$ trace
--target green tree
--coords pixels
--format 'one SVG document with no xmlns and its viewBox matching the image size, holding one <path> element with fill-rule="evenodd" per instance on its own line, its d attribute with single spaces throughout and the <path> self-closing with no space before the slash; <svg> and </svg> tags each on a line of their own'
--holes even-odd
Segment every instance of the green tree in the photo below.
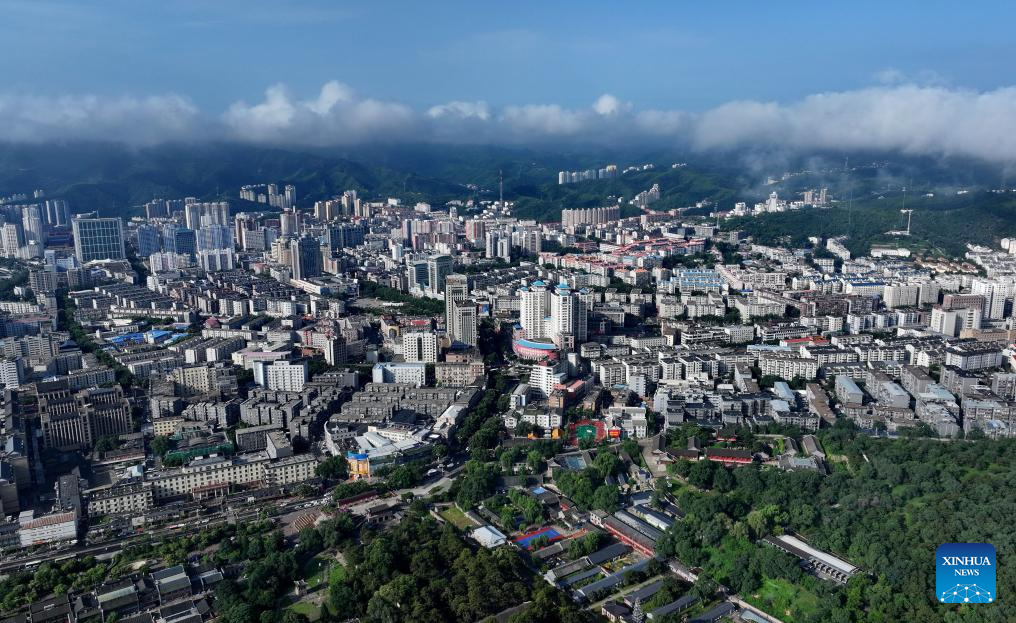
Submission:
<svg viewBox="0 0 1016 623">
<path fill-rule="evenodd" d="M 319 463 L 315 469 L 316 475 L 327 480 L 335 480 L 346 479 L 348 472 L 348 465 L 345 459 L 340 456 L 332 456 Z"/>
<path fill-rule="evenodd" d="M 169 437 L 160 435 L 153 438 L 150 444 L 150 448 L 154 454 L 160 457 L 164 456 L 169 451 L 171 446 Z"/>
</svg>

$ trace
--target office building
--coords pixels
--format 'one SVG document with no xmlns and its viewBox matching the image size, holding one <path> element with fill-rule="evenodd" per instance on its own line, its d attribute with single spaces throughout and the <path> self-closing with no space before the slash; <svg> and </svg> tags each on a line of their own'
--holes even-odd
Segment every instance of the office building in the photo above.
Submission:
<svg viewBox="0 0 1016 623">
<path fill-rule="evenodd" d="M 308 235 L 303 235 L 292 244 L 292 275 L 293 279 L 303 280 L 321 275 L 322 269 L 322 260 L 320 244 L 316 238 Z"/>
<path fill-rule="evenodd" d="M 471 299 L 452 301 L 452 322 L 450 326 L 449 333 L 454 342 L 474 346 L 478 345 L 478 327 L 477 306 L 475 300 Z"/>
<path fill-rule="evenodd" d="M 123 234 L 122 223 L 119 218 L 106 218 L 79 216 L 72 220 L 75 254 L 79 262 L 84 263 L 97 260 L 126 259 Z"/>
<path fill-rule="evenodd" d="M 196 236 L 193 230 L 182 228 L 176 225 L 166 225 L 162 231 L 162 246 L 165 251 L 189 256 L 193 259 L 196 255 Z"/>
<path fill-rule="evenodd" d="M 451 257 L 446 255 L 441 255 L 428 258 L 427 263 L 428 279 L 429 287 L 435 292 L 440 293 L 444 292 L 446 278 L 452 273 L 453 261 Z"/>
<path fill-rule="evenodd" d="M 437 336 L 433 333 L 429 332 L 408 332 L 403 334 L 402 341 L 403 357 L 406 362 L 417 362 L 436 363 L 438 352 Z"/>
<path fill-rule="evenodd" d="M 453 341 L 456 337 L 453 325 L 453 311 L 455 302 L 462 301 L 469 297 L 469 279 L 467 275 L 451 274 L 445 278 L 445 288 L 444 292 L 446 317 L 445 316 L 446 328 Z"/>
</svg>

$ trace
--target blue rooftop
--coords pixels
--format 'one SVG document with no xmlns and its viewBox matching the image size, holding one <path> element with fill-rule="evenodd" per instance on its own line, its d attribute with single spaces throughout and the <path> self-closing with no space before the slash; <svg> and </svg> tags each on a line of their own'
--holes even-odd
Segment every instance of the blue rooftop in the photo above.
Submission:
<svg viewBox="0 0 1016 623">
<path fill-rule="evenodd" d="M 557 347 L 552 343 L 531 341 L 527 339 L 522 338 L 516 341 L 520 346 L 537 349 L 544 350 L 556 350 Z"/>
<path fill-rule="evenodd" d="M 144 340 L 143 334 L 139 333 L 129 333 L 109 338 L 109 342 L 116 344 L 120 344 L 131 341 L 136 342 L 140 342 Z"/>
</svg>

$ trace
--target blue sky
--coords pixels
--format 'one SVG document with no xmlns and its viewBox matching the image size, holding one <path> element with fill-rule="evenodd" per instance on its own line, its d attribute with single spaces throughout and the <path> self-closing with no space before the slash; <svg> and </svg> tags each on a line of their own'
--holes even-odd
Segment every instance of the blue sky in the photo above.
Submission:
<svg viewBox="0 0 1016 623">
<path fill-rule="evenodd" d="M 1015 83 L 1016 63 L 1016 39 L 1011 32 L 1016 10 L 1006 3 L 880 2 L 821 3 L 817 2 L 321 2 L 71 1 L 22 0 L 1 3 L 0 37 L 6 51 L 0 63 L 8 87 L 35 93 L 155 94 L 169 92 L 187 94 L 201 109 L 220 110 L 237 99 L 254 100 L 271 84 L 284 81 L 297 92 L 314 92 L 327 80 L 337 79 L 365 95 L 425 107 L 451 100 L 483 100 L 495 105 L 527 103 L 587 104 L 605 91 L 643 106 L 700 110 L 734 99 L 790 101 L 815 92 L 851 89 L 870 84 L 886 68 L 978 90 Z"/>
<path fill-rule="evenodd" d="M 414 140 L 485 143 L 586 142 L 667 142 L 703 149 L 773 146 L 798 149 L 872 149 L 931 155 L 962 155 L 1016 164 L 1016 38 L 1012 34 L 1016 6 L 1010 3 L 880 2 L 489 2 L 274 2 L 223 0 L 105 1 L 0 0 L 0 76 L 0 128 L 4 141 L 43 141 L 73 138 L 150 143 L 215 139 L 294 144 L 342 144 Z"/>
</svg>

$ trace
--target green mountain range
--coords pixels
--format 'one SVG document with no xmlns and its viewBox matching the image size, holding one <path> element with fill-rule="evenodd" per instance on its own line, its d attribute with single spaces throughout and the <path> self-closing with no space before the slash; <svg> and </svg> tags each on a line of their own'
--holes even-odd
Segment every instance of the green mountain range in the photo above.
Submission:
<svg viewBox="0 0 1016 623">
<path fill-rule="evenodd" d="M 151 199 L 193 196 L 203 199 L 228 198 L 238 210 L 263 208 L 237 199 L 240 185 L 265 183 L 296 184 L 301 209 L 352 188 L 368 199 L 400 198 L 407 203 L 425 201 L 437 206 L 454 199 L 496 200 L 502 179 L 505 199 L 515 202 L 517 216 L 545 222 L 559 221 L 562 209 L 622 204 L 624 216 L 640 212 L 626 204 L 634 195 L 659 183 L 662 196 L 651 209 L 690 208 L 686 214 L 706 216 L 715 209 L 730 210 L 736 201 L 755 203 L 773 191 L 792 201 L 807 189 L 827 187 L 835 202 L 829 210 L 808 210 L 740 219 L 732 223 L 763 243 L 800 243 L 810 236 L 849 236 L 845 244 L 856 253 L 865 253 L 872 243 L 904 244 L 920 251 L 962 256 L 966 241 L 994 245 L 1001 237 L 1016 236 L 1016 193 L 990 192 L 1006 182 L 996 168 L 977 162 L 864 154 L 845 159 L 838 154 L 791 159 L 769 155 L 689 155 L 676 152 L 594 147 L 561 149 L 436 145 L 387 145 L 323 149 L 207 143 L 137 147 L 106 143 L 70 143 L 62 144 L 0 144 L 0 196 L 45 189 L 48 196 L 68 198 L 73 211 L 129 216 L 142 214 L 141 205 Z M 604 179 L 557 185 L 557 171 L 599 168 L 615 163 L 619 169 L 651 162 L 655 168 Z M 911 238 L 886 235 L 906 225 L 899 211 L 904 206 L 915 210 Z"/>
</svg>

